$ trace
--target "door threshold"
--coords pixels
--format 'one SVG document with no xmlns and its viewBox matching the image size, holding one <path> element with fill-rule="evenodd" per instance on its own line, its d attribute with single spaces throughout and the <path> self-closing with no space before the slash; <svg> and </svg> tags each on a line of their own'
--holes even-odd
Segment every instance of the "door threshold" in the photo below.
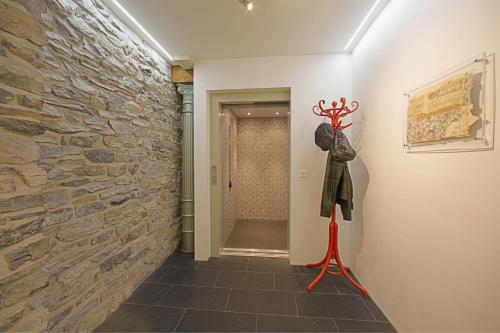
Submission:
<svg viewBox="0 0 500 333">
<path fill-rule="evenodd" d="M 240 248 L 222 248 L 221 251 L 221 255 L 236 256 L 264 257 L 275 258 L 289 258 L 289 250 L 264 249 L 260 249 Z"/>
</svg>

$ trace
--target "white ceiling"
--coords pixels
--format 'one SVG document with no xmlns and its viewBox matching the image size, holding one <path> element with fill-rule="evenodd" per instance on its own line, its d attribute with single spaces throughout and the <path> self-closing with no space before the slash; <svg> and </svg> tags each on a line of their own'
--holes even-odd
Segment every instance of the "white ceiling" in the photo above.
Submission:
<svg viewBox="0 0 500 333">
<path fill-rule="evenodd" d="M 238 118 L 250 118 L 254 117 L 259 118 L 275 118 L 288 117 L 289 107 L 287 103 L 264 103 L 266 104 L 244 105 L 226 105 L 223 107 L 223 111 L 228 110 L 232 111 L 234 115 Z"/>
<path fill-rule="evenodd" d="M 319 54 L 345 52 L 344 47 L 376 0 L 254 0 L 255 9 L 249 13 L 237 0 L 117 0 L 171 55 L 191 55 L 196 59 L 269 56 Z M 127 22 L 131 22 L 125 15 L 117 10 L 108 0 L 115 13 Z"/>
</svg>

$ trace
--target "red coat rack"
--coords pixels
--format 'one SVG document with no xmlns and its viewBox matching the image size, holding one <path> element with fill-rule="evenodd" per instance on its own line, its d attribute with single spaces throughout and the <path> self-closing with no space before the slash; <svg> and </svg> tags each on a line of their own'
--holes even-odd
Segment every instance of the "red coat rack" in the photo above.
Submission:
<svg viewBox="0 0 500 333">
<path fill-rule="evenodd" d="M 321 271 L 313 281 L 307 286 L 307 291 L 311 292 L 316 285 L 323 277 L 326 273 L 330 275 L 342 275 L 353 285 L 360 290 L 364 297 L 368 298 L 368 293 L 365 288 L 364 288 L 352 278 L 342 263 L 339 252 L 338 245 L 338 225 L 336 221 L 336 209 L 334 204 L 331 214 L 331 221 L 329 225 L 329 239 L 327 252 L 324 258 L 320 262 L 306 265 L 309 267 L 322 267 Z M 357 110 L 358 106 L 358 102 L 354 101 L 351 104 L 351 108 L 347 107 L 345 98 L 340 99 L 341 104 L 338 108 L 336 100 L 332 102 L 332 108 L 324 109 L 325 101 L 321 100 L 312 109 L 313 113 L 319 116 L 330 118 L 332 127 L 335 132 L 340 131 L 352 125 L 352 122 L 346 125 L 342 125 L 342 118 Z M 341 270 L 338 272 L 333 272 L 328 270 L 330 265 L 335 266 Z M 333 258 L 337 264 L 330 263 Z"/>
</svg>

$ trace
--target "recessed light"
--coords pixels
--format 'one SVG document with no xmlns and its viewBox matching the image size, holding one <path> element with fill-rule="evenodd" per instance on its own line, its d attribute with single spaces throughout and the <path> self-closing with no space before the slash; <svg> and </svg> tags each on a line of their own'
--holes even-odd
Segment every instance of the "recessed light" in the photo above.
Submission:
<svg viewBox="0 0 500 333">
<path fill-rule="evenodd" d="M 279 112 L 276 112 L 276 115 L 279 115 Z"/>
<path fill-rule="evenodd" d="M 170 61 L 174 60 L 172 56 L 146 31 L 146 29 L 142 27 L 134 17 L 116 0 L 112 0 L 113 3 L 141 30 L 153 43 Z"/>
<path fill-rule="evenodd" d="M 246 114 L 249 116 L 252 114 L 249 112 Z"/>
</svg>

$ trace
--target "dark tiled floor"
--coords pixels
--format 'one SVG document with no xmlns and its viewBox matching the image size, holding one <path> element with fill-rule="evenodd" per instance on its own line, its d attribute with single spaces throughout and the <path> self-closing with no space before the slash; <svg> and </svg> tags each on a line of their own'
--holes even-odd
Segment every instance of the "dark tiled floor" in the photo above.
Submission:
<svg viewBox="0 0 500 333">
<path fill-rule="evenodd" d="M 95 331 L 174 332 L 316 332 L 394 332 L 395 330 L 373 301 L 363 299 L 356 290 L 352 288 L 340 278 L 327 276 L 310 295 L 305 290 L 306 286 L 315 276 L 317 270 L 289 265 L 286 259 L 230 257 L 213 258 L 207 262 L 195 262 L 191 256 L 177 252 L 173 255 L 139 287 L 129 299 L 102 324 Z"/>
</svg>

